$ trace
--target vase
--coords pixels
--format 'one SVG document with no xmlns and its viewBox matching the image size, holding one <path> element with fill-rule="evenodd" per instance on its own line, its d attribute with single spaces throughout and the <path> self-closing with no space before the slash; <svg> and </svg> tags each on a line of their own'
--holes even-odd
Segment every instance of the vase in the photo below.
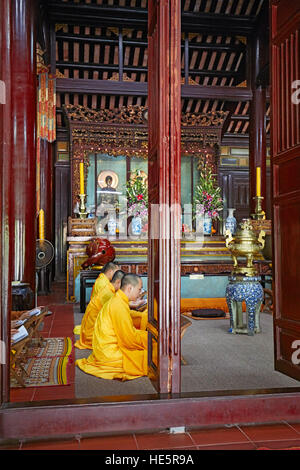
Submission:
<svg viewBox="0 0 300 470">
<path fill-rule="evenodd" d="M 226 230 L 230 230 L 231 234 L 235 234 L 235 233 L 237 226 L 237 221 L 233 214 L 235 210 L 235 208 L 229 208 L 228 211 L 228 215 L 225 222 L 225 228 Z"/>
<path fill-rule="evenodd" d="M 29 283 L 19 282 L 12 282 L 12 310 L 14 311 L 31 310 L 34 306 L 34 293 L 31 288 Z"/>
<path fill-rule="evenodd" d="M 209 215 L 205 213 L 204 215 L 203 224 L 203 231 L 204 235 L 211 235 L 212 225 L 212 219 Z"/>
<path fill-rule="evenodd" d="M 112 219 L 109 219 L 108 224 L 108 229 L 109 235 L 115 236 L 114 235 L 116 234 L 116 230 L 117 224 L 115 219 L 114 218 L 110 218 Z"/>
<path fill-rule="evenodd" d="M 141 217 L 133 217 L 132 222 L 132 234 L 137 236 L 141 234 L 142 228 L 142 221 Z"/>
</svg>

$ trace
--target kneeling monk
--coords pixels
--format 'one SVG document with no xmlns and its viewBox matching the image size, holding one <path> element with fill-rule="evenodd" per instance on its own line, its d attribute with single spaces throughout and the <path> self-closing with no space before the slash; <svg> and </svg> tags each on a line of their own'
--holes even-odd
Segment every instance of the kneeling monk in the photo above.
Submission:
<svg viewBox="0 0 300 470">
<path fill-rule="evenodd" d="M 129 302 L 137 300 L 140 294 L 142 287 L 142 281 L 139 276 L 132 274 L 125 274 L 121 282 L 121 287 L 117 292 L 102 308 L 96 320 L 93 338 L 93 352 L 88 358 L 78 359 L 76 363 L 80 369 L 87 373 L 106 379 L 118 379 L 127 380 L 136 378 L 147 375 L 147 332 L 144 330 L 139 330 L 134 327 L 132 318 L 130 312 Z"/>
<path fill-rule="evenodd" d="M 97 293 L 92 296 L 82 319 L 80 330 L 80 338 L 75 342 L 75 346 L 79 349 L 92 349 L 92 340 L 96 319 L 104 303 L 112 297 L 120 286 L 120 281 L 124 273 L 113 266 L 108 266 L 113 263 L 109 263 L 104 272 L 99 275 L 98 280 L 101 276 L 101 282 L 100 287 L 97 288 Z"/>
<path fill-rule="evenodd" d="M 111 280 L 113 275 L 116 270 L 120 269 L 116 263 L 112 262 L 107 262 L 103 267 L 93 286 L 91 294 L 91 299 L 101 291 L 103 287 L 107 286 L 108 284 Z"/>
</svg>

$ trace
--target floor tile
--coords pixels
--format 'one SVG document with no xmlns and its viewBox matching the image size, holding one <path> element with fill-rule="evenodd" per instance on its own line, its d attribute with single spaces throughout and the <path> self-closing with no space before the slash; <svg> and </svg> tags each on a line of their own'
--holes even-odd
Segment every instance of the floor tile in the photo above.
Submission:
<svg viewBox="0 0 300 470">
<path fill-rule="evenodd" d="M 288 423 L 288 425 L 292 427 L 296 432 L 300 434 L 300 423 Z"/>
<path fill-rule="evenodd" d="M 136 442 L 133 435 L 128 435 L 124 436 L 113 436 L 89 438 L 82 438 L 80 441 L 80 450 L 99 450 L 103 449 L 104 450 L 137 450 Z"/>
<path fill-rule="evenodd" d="M 228 428 L 223 426 L 222 428 L 210 429 L 204 429 L 196 431 L 191 431 L 190 434 L 192 439 L 195 444 L 199 445 L 216 444 L 239 443 L 245 442 L 249 442 L 246 436 L 236 427 L 232 427 Z"/>
<path fill-rule="evenodd" d="M 138 449 L 144 450 L 151 449 L 173 449 L 177 448 L 190 447 L 195 445 L 190 436 L 189 433 L 176 434 L 164 433 L 158 433 L 156 434 L 136 434 Z"/>
<path fill-rule="evenodd" d="M 23 443 L 21 449 L 22 450 L 79 450 L 79 442 L 76 440 L 71 440 L 69 441 L 49 441 L 41 442 Z"/>
<path fill-rule="evenodd" d="M 288 450 L 293 448 L 296 450 L 300 450 L 300 438 L 299 440 L 295 440 L 267 441 L 263 441 L 255 442 L 255 445 L 258 450 Z"/>
<path fill-rule="evenodd" d="M 256 450 L 256 448 L 254 444 L 248 441 L 249 442 L 240 443 L 220 444 L 213 444 L 209 446 L 207 445 L 202 446 L 198 446 L 198 450 L 210 450 L 214 451 L 219 450 Z"/>
<path fill-rule="evenodd" d="M 35 395 L 34 396 L 34 400 L 37 401 L 52 400 L 74 398 L 75 395 L 74 390 L 74 385 L 72 382 L 70 385 L 60 386 L 40 387 L 36 387 Z"/>
<path fill-rule="evenodd" d="M 31 401 L 33 398 L 35 390 L 35 387 L 30 387 L 26 388 L 12 388 L 10 391 L 10 401 L 12 402 L 16 402 Z"/>
<path fill-rule="evenodd" d="M 268 441 L 268 440 L 272 441 L 277 440 L 292 439 L 296 439 L 300 436 L 297 432 L 288 425 L 284 423 L 277 424 L 261 425 L 253 426 L 255 425 L 243 426 L 239 426 L 246 434 L 250 440 L 254 442 L 263 441 Z"/>
</svg>

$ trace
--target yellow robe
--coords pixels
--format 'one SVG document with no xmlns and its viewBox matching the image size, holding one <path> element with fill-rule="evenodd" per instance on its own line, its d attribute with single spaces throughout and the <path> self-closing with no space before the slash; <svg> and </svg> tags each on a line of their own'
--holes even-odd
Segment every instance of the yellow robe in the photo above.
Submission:
<svg viewBox="0 0 300 470">
<path fill-rule="evenodd" d="M 97 293 L 91 298 L 84 315 L 82 319 L 80 331 L 80 338 L 75 342 L 75 346 L 79 349 L 92 349 L 92 341 L 95 323 L 98 315 L 100 311 L 103 306 L 115 293 L 114 286 L 110 283 L 108 279 L 106 278 L 108 282 L 103 281 L 101 290 L 97 289 Z"/>
<path fill-rule="evenodd" d="M 91 294 L 91 299 L 100 292 L 103 288 L 103 287 L 107 286 L 110 282 L 106 275 L 103 273 L 101 273 L 97 278 L 93 286 Z"/>
<path fill-rule="evenodd" d="M 93 339 L 93 352 L 88 358 L 78 359 L 75 364 L 85 372 L 98 377 L 106 379 L 115 379 L 128 380 L 147 375 L 147 332 L 144 330 L 139 330 L 134 327 L 130 311 L 128 298 L 121 289 L 107 302 L 106 302 L 96 320 Z"/>
</svg>

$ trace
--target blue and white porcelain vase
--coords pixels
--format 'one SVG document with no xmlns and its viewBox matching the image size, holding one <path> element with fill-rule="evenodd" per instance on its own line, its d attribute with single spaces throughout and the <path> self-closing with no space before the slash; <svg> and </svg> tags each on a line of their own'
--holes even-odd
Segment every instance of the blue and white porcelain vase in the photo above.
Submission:
<svg viewBox="0 0 300 470">
<path fill-rule="evenodd" d="M 212 218 L 206 213 L 204 214 L 203 225 L 203 231 L 204 235 L 211 235 L 212 225 Z"/>
<path fill-rule="evenodd" d="M 109 235 L 114 235 L 116 234 L 116 230 L 117 226 L 116 219 L 114 218 L 110 218 L 108 222 L 108 231 Z"/>
<path fill-rule="evenodd" d="M 142 221 L 141 217 L 134 217 L 131 224 L 132 226 L 132 234 L 138 236 L 136 235 L 140 235 L 142 230 Z"/>
<path fill-rule="evenodd" d="M 228 211 L 228 215 L 226 219 L 225 225 L 225 229 L 227 230 L 229 229 L 231 233 L 231 234 L 235 234 L 237 226 L 237 221 L 233 214 L 235 210 L 235 208 L 229 208 Z"/>
</svg>

